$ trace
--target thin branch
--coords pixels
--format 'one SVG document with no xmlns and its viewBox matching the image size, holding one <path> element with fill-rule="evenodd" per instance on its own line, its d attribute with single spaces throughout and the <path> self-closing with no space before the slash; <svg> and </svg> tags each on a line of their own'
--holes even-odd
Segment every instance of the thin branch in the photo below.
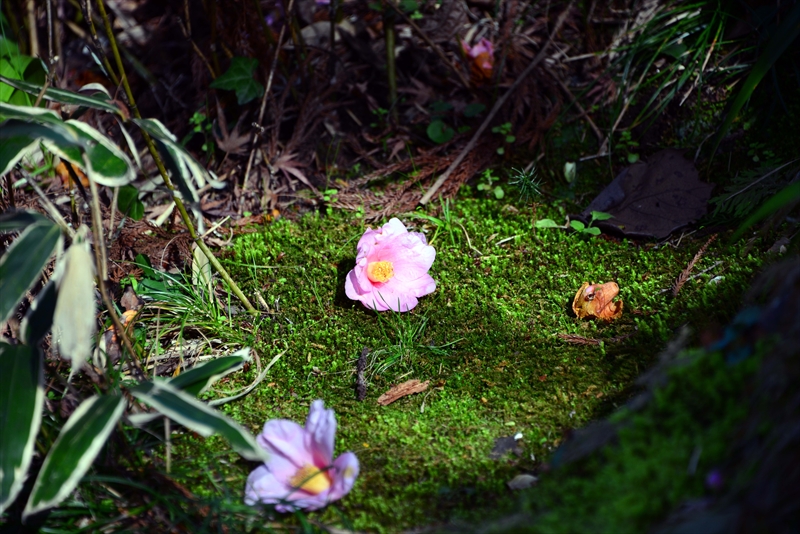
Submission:
<svg viewBox="0 0 800 534">
<path fill-rule="evenodd" d="M 522 82 L 545 57 L 548 49 L 550 45 L 561 28 L 567 16 L 574 4 L 573 0 L 559 16 L 553 29 L 547 41 L 539 52 L 504 94 L 498 99 L 486 118 L 471 139 L 458 156 L 451 164 L 443 174 L 438 177 L 436 181 L 426 194 L 420 200 L 421 205 L 427 204 L 452 173 L 462 162 L 467 155 L 475 146 L 478 140 L 504 103 Z"/>
<path fill-rule="evenodd" d="M 152 139 L 145 130 L 141 130 L 142 136 L 159 171 L 166 187 L 173 193 L 173 200 L 192 239 L 206 256 L 213 267 L 228 285 L 233 293 L 242 303 L 250 314 L 257 315 L 258 313 L 238 286 L 204 242 L 197 234 L 190 217 L 181 199 L 175 193 L 175 188 Z M 126 75 L 115 37 L 111 27 L 110 21 L 102 0 L 96 0 L 101 15 L 117 66 L 121 75 L 121 79 L 132 113 L 139 119 L 143 118 L 137 106 Z"/>
<path fill-rule="evenodd" d="M 385 1 L 396 13 L 398 13 L 404 20 L 417 34 L 440 58 L 458 77 L 463 86 L 468 90 L 470 87 L 469 81 L 453 62 L 449 60 L 440 47 L 434 43 L 412 19 L 390 0 Z"/>
<path fill-rule="evenodd" d="M 279 35 L 270 71 L 264 93 L 259 110 L 259 114 L 256 124 L 261 126 L 264 117 L 268 96 L 271 90 L 272 83 L 279 59 L 279 56 L 283 39 L 288 22 L 282 25 Z M 255 128 L 251 142 L 251 149 L 242 183 L 245 188 L 252 168 L 258 139 L 259 135 L 263 128 Z M 291 14 L 295 0 L 290 0 L 285 13 Z"/>
</svg>

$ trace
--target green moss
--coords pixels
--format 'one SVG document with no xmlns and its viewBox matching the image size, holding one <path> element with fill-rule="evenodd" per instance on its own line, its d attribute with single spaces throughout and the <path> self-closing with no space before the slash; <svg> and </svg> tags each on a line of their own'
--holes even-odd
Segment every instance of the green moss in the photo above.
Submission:
<svg viewBox="0 0 800 534">
<path fill-rule="evenodd" d="M 739 247 L 728 251 L 716 242 L 695 268 L 698 273 L 720 260 L 722 264 L 686 284 L 677 298 L 665 291 L 702 244 L 684 238 L 679 248 L 580 236 L 559 230 L 533 232 L 530 208 L 512 209 L 494 200 L 462 199 L 452 207 L 451 224 L 437 233 L 435 225 L 410 217 L 400 217 L 409 227 L 433 237 L 438 256 L 431 272 L 439 286 L 410 314 L 373 313 L 343 297 L 343 280 L 354 261 L 357 240 L 366 226 L 359 218 L 337 213 L 327 218 L 314 213 L 295 222 L 279 221 L 237 238 L 223 260 L 248 295 L 260 294 L 271 309 L 256 320 L 239 314 L 234 328 L 242 337 L 225 341 L 252 346 L 263 362 L 283 353 L 263 383 L 245 399 L 221 408 L 256 433 L 268 419 L 281 417 L 303 422 L 312 399 L 321 398 L 336 410 L 339 427 L 336 450 L 357 452 L 363 471 L 353 491 L 338 506 L 357 529 L 394 531 L 464 515 L 475 509 L 500 509 L 511 504 L 504 483 L 523 470 L 532 470 L 560 441 L 562 432 L 605 414 L 631 396 L 633 380 L 648 367 L 677 327 L 689 321 L 700 330 L 713 321 L 727 321 L 762 258 Z M 185 435 L 176 441 L 174 457 L 191 459 L 194 466 L 212 462 L 216 482 L 239 493 L 252 466 L 235 458 L 220 439 L 197 440 Z M 575 319 L 569 311 L 572 298 L 583 281 L 618 281 L 626 308 L 622 319 L 609 324 Z M 375 400 L 392 385 L 411 377 L 432 381 L 429 391 L 381 407 Z M 354 400 L 354 364 L 363 347 L 373 349 L 368 396 L 364 403 Z M 495 439 L 521 432 L 524 455 L 489 459 Z M 183 482 L 199 494 L 216 495 L 222 490 L 210 483 L 207 474 L 181 470 Z M 631 334 L 624 342 L 587 345 L 567 344 L 558 333 L 605 339 Z M 219 387 L 229 391 L 255 379 L 253 367 L 224 380 Z M 339 521 L 336 510 L 321 512 L 322 521 Z M 537 216 L 561 217 L 553 207 Z M 708 283 L 717 274 L 724 276 L 719 283 Z"/>
</svg>

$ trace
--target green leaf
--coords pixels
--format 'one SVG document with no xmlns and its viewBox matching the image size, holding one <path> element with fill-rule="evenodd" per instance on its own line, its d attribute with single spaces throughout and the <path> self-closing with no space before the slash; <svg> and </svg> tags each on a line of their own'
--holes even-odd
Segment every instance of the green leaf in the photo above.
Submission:
<svg viewBox="0 0 800 534">
<path fill-rule="evenodd" d="M 556 222 L 551 219 L 540 219 L 535 222 L 535 228 L 561 228 Z"/>
<path fill-rule="evenodd" d="M 608 220 L 612 218 L 614 218 L 614 216 L 609 213 L 598 211 L 592 211 L 591 214 L 592 221 L 601 221 Z"/>
<path fill-rule="evenodd" d="M 504 197 L 504 193 L 503 189 L 499 186 L 496 186 L 493 191 L 493 193 L 496 199 L 500 200 Z"/>
<path fill-rule="evenodd" d="M 0 323 L 4 323 L 10 317 L 25 294 L 33 285 L 50 259 L 61 238 L 60 228 L 48 220 L 44 220 L 27 227 L 22 233 L 11 245 L 0 260 Z"/>
<path fill-rule="evenodd" d="M 447 142 L 452 139 L 455 134 L 454 130 L 441 120 L 433 120 L 427 128 L 427 135 L 432 141 L 438 144 L 442 144 Z"/>
<path fill-rule="evenodd" d="M 137 221 L 143 219 L 145 207 L 139 197 L 139 192 L 137 188 L 131 185 L 127 185 L 119 189 L 117 205 L 121 213 Z"/>
<path fill-rule="evenodd" d="M 131 162 L 125 154 L 107 137 L 89 125 L 80 121 L 69 120 L 65 123 L 74 128 L 79 137 L 85 141 L 84 148 L 88 161 L 87 175 L 97 183 L 111 187 L 117 187 L 126 185 L 135 179 L 135 172 Z"/>
<path fill-rule="evenodd" d="M 463 115 L 468 118 L 472 118 L 477 116 L 481 114 L 486 109 L 486 105 L 481 103 L 471 103 L 464 108 Z"/>
<path fill-rule="evenodd" d="M 81 157 L 82 144 L 76 133 L 63 125 L 39 124 L 12 119 L 0 124 L 0 168 L 0 176 L 5 175 L 23 158 L 37 150 L 40 142 L 63 158 L 82 167 L 84 164 Z"/>
<path fill-rule="evenodd" d="M 599 235 L 601 234 L 601 230 L 599 228 L 595 227 L 589 227 L 582 230 L 583 233 L 587 233 L 593 235 Z"/>
<path fill-rule="evenodd" d="M 576 220 L 571 220 L 570 223 L 570 227 L 579 232 L 583 232 L 586 228 L 584 223 L 580 221 Z"/>
<path fill-rule="evenodd" d="M 23 513 L 23 519 L 43 510 L 56 506 L 72 492 L 91 465 L 124 411 L 125 401 L 123 396 L 116 394 L 95 395 L 81 403 L 64 426 L 48 454 L 34 485 L 33 490 Z"/>
<path fill-rule="evenodd" d="M 262 96 L 265 89 L 263 85 L 256 81 L 253 76 L 258 66 L 258 60 L 253 58 L 239 57 L 234 57 L 229 68 L 226 72 L 211 83 L 210 87 L 219 89 L 235 91 L 238 104 L 244 104 Z"/>
<path fill-rule="evenodd" d="M 800 200 L 800 182 L 794 182 L 773 196 L 765 202 L 749 217 L 744 221 L 731 238 L 734 241 L 741 237 L 746 230 L 754 224 L 774 213 L 786 205 Z"/>
<path fill-rule="evenodd" d="M 712 150 L 712 157 L 716 153 L 718 146 L 742 108 L 748 101 L 762 79 L 788 47 L 794 43 L 800 34 L 800 3 L 796 3 L 792 9 L 774 32 L 770 38 L 729 108 L 724 121 L 715 138 Z"/>
<path fill-rule="evenodd" d="M 165 381 L 153 381 L 140 384 L 129 391 L 141 401 L 156 409 L 165 416 L 205 437 L 218 433 L 230 443 L 234 450 L 248 460 L 259 461 L 266 461 L 267 453 L 257 445 L 252 435 L 240 425 L 220 412 L 211 408 L 188 393 L 180 390 Z"/>
<path fill-rule="evenodd" d="M 242 368 L 244 364 L 250 360 L 249 353 L 249 349 L 245 348 L 231 355 L 220 357 L 201 365 L 199 365 L 169 380 L 170 385 L 196 396 L 203 392 L 214 382 L 225 376 Z"/>
<path fill-rule="evenodd" d="M 112 103 L 110 98 L 106 96 L 90 96 L 61 89 L 50 87 L 45 92 L 44 99 L 65 104 L 81 106 L 105 111 L 122 116 L 122 112 L 118 106 Z M 10 78 L 0 74 L 0 82 L 4 83 L 8 85 L 33 96 L 37 96 L 41 90 L 42 86 L 26 81 Z"/>
<path fill-rule="evenodd" d="M 57 290 L 55 281 L 51 279 L 51 281 L 39 292 L 25 316 L 20 326 L 20 336 L 27 345 L 34 346 L 38 344 L 47 334 L 51 329 L 57 301 Z"/>
<path fill-rule="evenodd" d="M 0 515 L 13 502 L 23 486 L 33 455 L 35 439 L 40 426 L 44 398 L 42 357 L 38 347 L 16 345 L 0 342 L 0 360 L 2 367 L 0 374 L 0 452 Z"/>
<path fill-rule="evenodd" d="M 566 161 L 564 165 L 564 176 L 567 183 L 572 183 L 575 181 L 577 173 L 577 166 L 575 162 Z"/>
<path fill-rule="evenodd" d="M 32 224 L 49 220 L 38 212 L 23 210 L 17 210 L 11 209 L 0 214 L 0 232 L 13 232 L 23 230 Z"/>
</svg>

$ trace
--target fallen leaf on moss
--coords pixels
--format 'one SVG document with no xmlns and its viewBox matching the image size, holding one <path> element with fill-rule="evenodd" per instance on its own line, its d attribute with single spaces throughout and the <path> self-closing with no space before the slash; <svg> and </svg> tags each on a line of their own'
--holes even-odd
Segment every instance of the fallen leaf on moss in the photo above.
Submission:
<svg viewBox="0 0 800 534">
<path fill-rule="evenodd" d="M 573 301 L 572 308 L 574 312 L 579 319 L 588 318 L 597 318 L 602 320 L 609 321 L 619 318 L 622 314 L 623 304 L 622 300 L 614 302 L 613 300 L 619 293 L 619 285 L 613 281 L 598 285 L 584 282 L 577 292 Z"/>
<path fill-rule="evenodd" d="M 418 379 L 412 379 L 395 386 L 390 389 L 378 398 L 378 404 L 385 406 L 403 397 L 424 391 L 428 388 L 429 381 L 420 382 Z"/>
</svg>

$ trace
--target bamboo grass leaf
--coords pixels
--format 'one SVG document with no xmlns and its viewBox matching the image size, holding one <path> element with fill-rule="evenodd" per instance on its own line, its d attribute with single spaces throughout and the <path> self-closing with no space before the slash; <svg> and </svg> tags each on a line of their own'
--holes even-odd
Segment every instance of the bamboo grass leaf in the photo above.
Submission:
<svg viewBox="0 0 800 534">
<path fill-rule="evenodd" d="M 11 344 L 0 342 L 0 359 L 3 363 L 3 370 L 0 375 L 0 514 L 13 502 L 23 487 L 33 455 L 34 442 L 40 426 L 44 398 L 42 357 L 38 347 Z"/>
<path fill-rule="evenodd" d="M 56 225 L 48 220 L 43 220 L 27 227 L 23 232 L 11 245 L 0 260 L 0 323 L 4 323 L 15 310 L 18 304 L 39 277 L 42 270 L 50 259 L 61 238 L 60 230 Z"/>
<path fill-rule="evenodd" d="M 234 450 L 248 460 L 263 461 L 267 459 L 266 452 L 257 445 L 253 436 L 243 427 L 220 412 L 208 406 L 188 393 L 177 388 L 167 382 L 161 381 L 154 381 L 140 384 L 130 390 L 134 396 L 176 422 L 205 437 L 218 433 L 230 443 Z"/>
<path fill-rule="evenodd" d="M 34 485 L 32 493 L 23 512 L 23 519 L 44 510 L 56 506 L 72 492 L 91 465 L 124 411 L 125 399 L 120 395 L 96 395 L 86 400 L 78 407 L 64 426 L 48 454 Z"/>
</svg>

